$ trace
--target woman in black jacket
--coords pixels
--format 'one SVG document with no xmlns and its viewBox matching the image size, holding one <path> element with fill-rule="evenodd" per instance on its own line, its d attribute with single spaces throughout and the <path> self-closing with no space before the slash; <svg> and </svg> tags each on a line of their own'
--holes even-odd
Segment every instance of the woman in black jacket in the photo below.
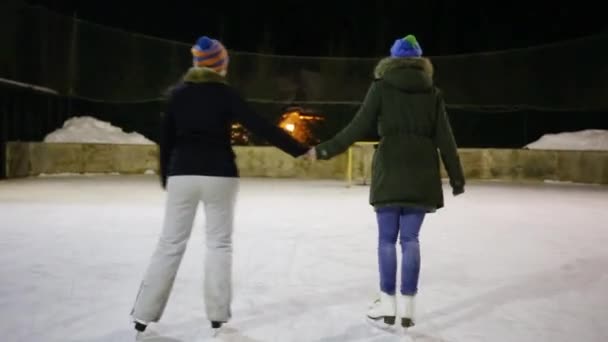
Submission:
<svg viewBox="0 0 608 342">
<path fill-rule="evenodd" d="M 167 302 L 188 241 L 199 202 L 204 204 L 206 223 L 206 247 L 204 293 L 207 316 L 214 328 L 218 328 L 230 319 L 232 291 L 231 284 L 233 215 L 239 176 L 230 136 L 232 123 L 237 120 L 248 129 L 294 157 L 306 154 L 308 147 L 301 144 L 280 128 L 269 123 L 252 111 L 236 91 L 227 85 L 225 77 L 228 64 L 228 52 L 220 42 L 206 37 L 200 37 L 192 48 L 194 66 L 185 74 L 183 80 L 171 93 L 166 114 L 163 121 L 160 148 L 161 183 L 168 191 L 165 217 L 161 236 L 141 285 L 131 314 L 140 336 L 150 322 L 157 322 L 161 317 Z"/>
</svg>

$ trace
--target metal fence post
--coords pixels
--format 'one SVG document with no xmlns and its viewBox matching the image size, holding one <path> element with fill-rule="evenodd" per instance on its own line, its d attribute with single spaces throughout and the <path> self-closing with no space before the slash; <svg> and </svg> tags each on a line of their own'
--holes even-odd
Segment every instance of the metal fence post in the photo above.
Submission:
<svg viewBox="0 0 608 342">
<path fill-rule="evenodd" d="M 7 135 L 7 119 L 8 113 L 5 112 L 8 110 L 8 106 L 6 103 L 4 98 L 0 98 L 0 179 L 5 179 L 7 175 L 6 168 L 7 168 L 6 143 L 8 138 Z"/>
</svg>

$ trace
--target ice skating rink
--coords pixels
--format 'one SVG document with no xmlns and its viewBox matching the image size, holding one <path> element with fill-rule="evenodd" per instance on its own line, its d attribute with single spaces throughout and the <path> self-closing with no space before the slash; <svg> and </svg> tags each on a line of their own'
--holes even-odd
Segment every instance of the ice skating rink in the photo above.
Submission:
<svg viewBox="0 0 608 342">
<path fill-rule="evenodd" d="M 608 342 L 608 187 L 555 184 L 522 185 L 490 182 L 469 183 L 463 196 L 454 199 L 446 186 L 446 208 L 427 217 L 421 234 L 422 260 L 417 326 L 409 330 L 409 338 L 418 341 L 552 341 Z M 163 218 L 165 193 L 160 189 L 156 176 L 55 176 L 0 182 L 0 333 L 2 342 L 111 342 L 134 341 L 134 334 L 129 315 L 141 278 L 157 240 Z M 377 293 L 376 225 L 366 186 L 347 188 L 341 181 L 242 179 L 238 203 L 234 247 L 234 292 L 233 319 L 216 341 L 269 342 L 310 342 L 401 341 L 404 337 L 372 327 L 365 319 L 366 308 Z M 203 341 L 209 332 L 201 295 L 204 242 L 204 214 L 200 211 L 163 320 L 150 328 L 175 341 Z"/>
</svg>

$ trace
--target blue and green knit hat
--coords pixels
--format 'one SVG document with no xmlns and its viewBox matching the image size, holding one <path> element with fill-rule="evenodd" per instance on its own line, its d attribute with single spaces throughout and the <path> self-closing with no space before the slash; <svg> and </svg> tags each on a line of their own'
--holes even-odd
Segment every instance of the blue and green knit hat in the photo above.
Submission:
<svg viewBox="0 0 608 342">
<path fill-rule="evenodd" d="M 396 40 L 391 48 L 391 57 L 421 57 L 423 52 L 415 36 L 413 35 L 407 35 L 406 37 Z"/>
</svg>

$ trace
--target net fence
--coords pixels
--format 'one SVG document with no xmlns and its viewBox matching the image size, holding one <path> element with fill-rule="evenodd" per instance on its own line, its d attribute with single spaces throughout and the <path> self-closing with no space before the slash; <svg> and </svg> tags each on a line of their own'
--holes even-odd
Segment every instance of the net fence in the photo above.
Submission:
<svg viewBox="0 0 608 342">
<path fill-rule="evenodd" d="M 93 115 L 127 129 L 137 130 L 154 140 L 158 140 L 158 123 L 164 107 L 163 97 L 167 89 L 176 83 L 191 64 L 190 43 L 170 41 L 102 26 L 49 11 L 39 7 L 27 6 L 15 16 L 1 24 L 6 27 L 0 36 L 6 48 L 0 56 L 0 78 L 51 88 L 56 94 L 54 99 L 67 114 L 29 114 L 28 120 L 56 123 L 47 125 L 47 131 L 60 124 L 56 119 L 77 115 Z M 608 111 L 608 33 L 533 48 L 466 55 L 430 57 L 435 67 L 435 81 L 444 92 L 458 144 L 464 147 L 520 147 L 546 133 L 587 128 L 606 128 L 605 118 Z M 331 137 L 353 117 L 373 78 L 373 69 L 380 58 L 350 58 L 283 56 L 234 51 L 230 50 L 229 82 L 241 92 L 258 112 L 276 123 L 290 107 L 299 107 L 324 119 L 314 127 L 314 135 L 319 141 Z M 7 124 L 21 121 L 18 104 L 4 105 Z M 6 134 L 19 139 L 43 138 L 41 133 L 16 134 L 11 131 Z M 9 88 L 15 91 L 13 86 L 3 86 L 4 98 L 9 98 Z M 253 138 L 247 142 L 254 145 L 264 143 Z M 42 98 L 48 102 L 48 95 L 40 96 L 33 94 L 34 98 Z M 21 97 L 10 98 L 11 103 L 24 96 L 20 90 Z"/>
<path fill-rule="evenodd" d="M 182 73 L 191 65 L 190 44 L 165 40 L 110 28 L 54 13 L 39 7 L 26 7 L 18 24 L 15 54 L 18 62 L 11 75 L 3 68 L 5 74 L 0 76 L 56 89 L 61 93 L 102 101 L 126 102 L 158 99 L 166 88 L 177 81 Z M 444 89 L 448 104 L 462 108 L 532 108 L 554 110 L 571 109 L 608 110 L 608 34 L 599 34 L 594 36 L 532 48 L 465 55 L 430 57 L 436 68 L 436 82 Z M 373 67 L 380 58 L 347 58 L 282 56 L 230 51 L 229 81 L 252 100 L 348 103 L 360 101 L 371 81 Z"/>
</svg>

